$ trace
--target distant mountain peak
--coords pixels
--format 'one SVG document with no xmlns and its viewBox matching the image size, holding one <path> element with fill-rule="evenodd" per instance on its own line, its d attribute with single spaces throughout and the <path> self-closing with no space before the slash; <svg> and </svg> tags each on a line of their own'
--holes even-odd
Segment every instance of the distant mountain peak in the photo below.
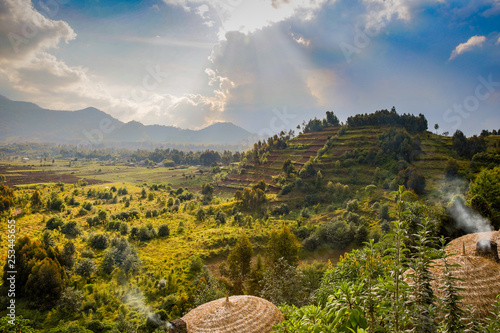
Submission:
<svg viewBox="0 0 500 333">
<path fill-rule="evenodd" d="M 5 96 L 1 94 L 0 95 L 0 100 L 5 101 L 12 101 L 10 99 Z"/>
<path fill-rule="evenodd" d="M 228 122 L 218 122 L 198 131 L 181 129 L 173 126 L 155 125 L 146 125 L 134 120 L 124 123 L 114 118 L 110 115 L 94 107 L 89 107 L 75 111 L 60 111 L 44 109 L 33 103 L 13 101 L 4 96 L 0 95 L 0 142 L 46 142 L 78 144 L 84 141 L 89 141 L 87 137 L 98 138 L 99 144 L 107 144 L 138 143 L 145 142 L 161 144 L 199 144 L 234 145 L 251 137 L 251 133 L 238 126 Z M 112 130 L 108 131 L 111 125 L 103 125 L 102 119 L 109 119 L 113 121 Z"/>
</svg>

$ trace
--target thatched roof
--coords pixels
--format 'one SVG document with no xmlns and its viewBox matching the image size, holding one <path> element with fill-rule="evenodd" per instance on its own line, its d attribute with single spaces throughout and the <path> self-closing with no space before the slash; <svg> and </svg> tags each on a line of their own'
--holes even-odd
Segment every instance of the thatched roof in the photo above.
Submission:
<svg viewBox="0 0 500 333">
<path fill-rule="evenodd" d="M 500 294 L 500 264 L 491 259 L 476 255 L 476 251 L 477 243 L 482 240 L 491 240 L 500 245 L 500 232 L 496 231 L 464 235 L 452 241 L 445 247 L 445 251 L 449 256 L 447 260 L 453 277 L 458 279 L 455 283 L 456 287 L 463 289 L 459 291 L 459 295 L 462 296 L 461 302 L 464 306 L 468 305 L 472 305 L 476 307 L 478 317 L 486 317 L 492 309 L 492 305 L 495 301 L 498 294 Z M 444 263 L 442 259 L 438 259 L 432 261 L 431 273 L 434 280 L 431 284 L 434 294 L 439 297 L 443 296 L 441 288 L 443 286 L 444 268 Z M 404 273 L 407 276 L 413 271 L 409 270 Z M 411 285 L 411 280 L 406 281 Z"/>
<path fill-rule="evenodd" d="M 485 232 L 469 234 L 455 239 L 450 242 L 446 247 L 445 250 L 447 254 L 454 254 L 463 255 L 464 249 L 465 246 L 465 255 L 474 255 L 476 249 L 476 245 L 478 241 L 486 239 L 490 239 L 500 245 L 500 231 L 492 231 L 490 232 Z"/>
<path fill-rule="evenodd" d="M 500 265 L 491 260 L 482 257 L 474 256 L 452 255 L 447 260 L 449 265 L 460 265 L 456 267 L 450 267 L 452 276 L 460 280 L 455 281 L 455 286 L 464 289 L 459 291 L 459 295 L 462 296 L 461 302 L 464 306 L 469 305 L 473 305 L 477 310 L 478 317 L 485 317 L 489 315 L 489 311 L 493 310 L 492 305 L 495 301 L 498 294 L 500 294 Z M 431 284 L 434 293 L 439 297 L 443 296 L 441 288 L 443 286 L 444 264 L 442 259 L 433 260 L 434 266 L 430 269 L 434 280 Z"/>
<path fill-rule="evenodd" d="M 187 325 L 188 333 L 266 333 L 271 331 L 272 326 L 284 320 L 284 316 L 276 306 L 270 302 L 261 298 L 250 296 L 232 296 L 228 298 L 222 298 L 202 305 L 194 309 L 181 318 Z"/>
</svg>

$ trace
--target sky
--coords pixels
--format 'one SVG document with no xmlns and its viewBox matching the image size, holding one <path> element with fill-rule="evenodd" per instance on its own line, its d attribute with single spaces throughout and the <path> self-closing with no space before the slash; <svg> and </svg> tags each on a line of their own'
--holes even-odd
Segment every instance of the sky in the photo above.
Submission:
<svg viewBox="0 0 500 333">
<path fill-rule="evenodd" d="M 197 129 L 222 121 L 228 121 L 264 137 L 289 128 L 315 117 L 323 118 L 326 110 L 334 111 L 342 122 L 351 115 L 395 107 L 399 113 L 425 114 L 431 131 L 437 123 L 439 133 L 461 130 L 468 135 L 479 134 L 482 129 L 500 129 L 500 0 L 447 1 L 443 0 L 148 0 L 141 1 L 65 0 L 0 0 L 0 94 L 14 100 L 29 101 L 48 109 L 71 110 L 95 107 L 124 122 L 133 121 Z"/>
</svg>

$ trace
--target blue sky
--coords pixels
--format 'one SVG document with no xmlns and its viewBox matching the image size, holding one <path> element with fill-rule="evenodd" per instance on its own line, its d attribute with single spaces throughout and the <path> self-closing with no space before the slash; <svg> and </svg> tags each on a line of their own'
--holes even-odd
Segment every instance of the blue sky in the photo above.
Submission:
<svg viewBox="0 0 500 333">
<path fill-rule="evenodd" d="M 0 93 L 14 100 L 30 101 L 51 109 L 75 110 L 94 106 L 123 121 L 137 120 L 147 124 L 173 125 L 184 128 L 201 128 L 218 121 L 230 121 L 250 131 L 266 135 L 285 129 L 293 128 L 304 120 L 323 116 L 326 110 L 333 110 L 343 121 L 350 115 L 394 107 L 401 113 L 423 113 L 429 121 L 430 129 L 438 122 L 439 132 L 461 130 L 470 135 L 479 133 L 483 129 L 500 129 L 500 0 L 459 1 L 401 0 L 214 0 L 79 1 L 65 0 L 3 0 L 0 5 Z"/>
</svg>

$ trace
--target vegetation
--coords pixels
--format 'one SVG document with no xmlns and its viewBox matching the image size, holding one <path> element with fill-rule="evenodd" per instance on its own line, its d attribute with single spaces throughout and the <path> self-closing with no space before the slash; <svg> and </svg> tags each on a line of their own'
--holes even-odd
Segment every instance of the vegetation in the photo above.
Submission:
<svg viewBox="0 0 500 333">
<path fill-rule="evenodd" d="M 464 233 L 459 227 L 450 207 L 459 204 L 491 221 L 496 228 L 500 227 L 498 135 L 493 132 L 484 133 L 477 139 L 443 137 L 427 131 L 427 122 L 423 116 L 399 115 L 394 110 L 350 117 L 344 126 L 330 110 L 324 119 L 314 119 L 302 125 L 300 135 L 285 131 L 257 143 L 247 152 L 210 151 L 188 152 L 172 149 L 140 150 L 132 151 L 113 149 L 79 150 L 72 146 L 12 145 L 1 148 L 0 173 L 7 175 L 0 186 L 2 217 L 0 247 L 6 254 L 9 246 L 7 219 L 16 219 L 16 312 L 16 330 L 25 332 L 153 332 L 161 327 L 150 318 L 158 318 L 162 322 L 180 317 L 196 306 L 231 293 L 262 296 L 280 306 L 287 320 L 274 329 L 278 332 L 400 332 L 411 330 L 422 332 L 460 332 L 470 327 L 464 317 L 472 318 L 471 312 L 462 309 L 455 281 L 448 268 L 443 295 L 440 299 L 430 287 L 430 260 L 443 257 L 438 240 L 441 236 L 446 242 Z M 500 311 L 488 321 L 476 322 L 475 331 L 495 331 Z M 6 310 L 9 266 L 5 265 L 0 301 Z M 43 156 L 41 163 L 23 162 L 24 153 Z M 1 321 L 0 328 L 9 333 L 8 323 Z"/>
</svg>

